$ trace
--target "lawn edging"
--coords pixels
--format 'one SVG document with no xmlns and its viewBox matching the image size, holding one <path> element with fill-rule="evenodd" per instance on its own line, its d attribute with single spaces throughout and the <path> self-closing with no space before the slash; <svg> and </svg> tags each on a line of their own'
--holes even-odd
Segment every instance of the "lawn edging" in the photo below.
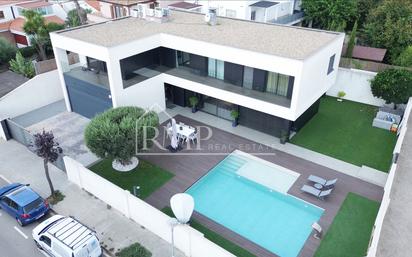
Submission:
<svg viewBox="0 0 412 257">
<path fill-rule="evenodd" d="M 189 225 L 193 228 L 202 233 L 203 233 L 204 237 L 231 253 L 238 257 L 257 257 L 245 249 L 241 247 L 227 239 L 215 232 L 209 229 L 194 219 L 192 218 Z M 171 217 L 174 217 L 173 213 L 170 207 L 166 207 L 161 210 L 161 211 Z"/>
<path fill-rule="evenodd" d="M 314 256 L 319 257 L 342 256 L 361 257 L 366 255 L 370 238 L 377 214 L 379 209 L 380 203 L 371 200 L 353 193 L 349 193 L 345 199 L 333 221 L 316 252 Z"/>
</svg>

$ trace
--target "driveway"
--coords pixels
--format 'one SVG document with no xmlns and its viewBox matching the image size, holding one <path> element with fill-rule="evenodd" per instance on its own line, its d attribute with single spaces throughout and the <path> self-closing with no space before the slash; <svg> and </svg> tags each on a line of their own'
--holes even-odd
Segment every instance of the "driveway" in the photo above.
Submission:
<svg viewBox="0 0 412 257">
<path fill-rule="evenodd" d="M 23 76 L 18 74 L 11 71 L 6 71 L 1 73 L 0 74 L 0 98 L 8 93 L 18 87 L 22 84 L 29 80 L 29 79 Z"/>
<path fill-rule="evenodd" d="M 80 115 L 73 112 L 63 112 L 26 128 L 28 130 L 33 133 L 40 132 L 44 129 L 45 130 L 52 131 L 57 141 L 63 149 L 63 153 L 68 156 L 87 166 L 97 161 L 98 159 L 87 147 L 84 142 L 84 131 L 90 120 Z"/>
</svg>

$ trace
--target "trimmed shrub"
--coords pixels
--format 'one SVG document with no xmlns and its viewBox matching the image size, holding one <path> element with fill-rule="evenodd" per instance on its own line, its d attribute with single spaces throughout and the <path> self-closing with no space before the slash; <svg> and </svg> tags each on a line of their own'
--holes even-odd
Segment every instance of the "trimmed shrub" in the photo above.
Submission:
<svg viewBox="0 0 412 257">
<path fill-rule="evenodd" d="M 151 252 L 144 247 L 142 246 L 138 243 L 135 243 L 123 249 L 115 254 L 116 256 L 121 257 L 150 257 L 152 256 Z"/>
<path fill-rule="evenodd" d="M 4 38 L 0 37 L 0 64 L 4 64 L 9 62 L 15 55 L 17 50 L 17 48 Z"/>
<path fill-rule="evenodd" d="M 376 97 L 384 99 L 388 103 L 394 103 L 396 109 L 396 104 L 406 103 L 412 95 L 412 72 L 410 71 L 399 69 L 390 69 L 378 73 L 375 78 L 371 80 L 371 87 L 373 95 Z"/>
<path fill-rule="evenodd" d="M 147 111 L 138 107 L 118 107 L 107 111 L 98 115 L 90 122 L 85 131 L 85 141 L 88 148 L 100 158 L 111 158 L 117 160 L 124 165 L 130 163 L 131 158 L 135 156 L 137 151 L 142 151 L 145 142 L 147 147 L 151 147 L 151 140 L 145 141 L 144 135 L 148 138 L 153 138 L 156 132 L 149 127 L 156 127 L 160 124 L 157 114 L 152 111 Z M 144 133 L 145 128 L 147 133 Z"/>
</svg>

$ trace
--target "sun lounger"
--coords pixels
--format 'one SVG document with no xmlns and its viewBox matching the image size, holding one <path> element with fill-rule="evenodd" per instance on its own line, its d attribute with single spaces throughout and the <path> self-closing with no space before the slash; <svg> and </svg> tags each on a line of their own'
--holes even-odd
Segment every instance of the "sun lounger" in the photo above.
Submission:
<svg viewBox="0 0 412 257">
<path fill-rule="evenodd" d="M 300 189 L 304 192 L 312 195 L 322 200 L 327 196 L 330 195 L 333 189 L 323 190 L 319 190 L 311 186 L 307 185 L 302 185 L 304 186 Z"/>
<path fill-rule="evenodd" d="M 337 179 L 329 180 L 324 179 L 314 175 L 310 175 L 308 178 L 308 180 L 321 185 L 325 188 L 329 188 L 334 187 L 337 181 Z"/>
</svg>

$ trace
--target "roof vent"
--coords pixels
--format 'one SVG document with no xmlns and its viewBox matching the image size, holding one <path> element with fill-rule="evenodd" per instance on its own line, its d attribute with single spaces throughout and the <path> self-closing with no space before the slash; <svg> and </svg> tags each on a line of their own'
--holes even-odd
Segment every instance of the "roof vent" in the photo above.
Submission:
<svg viewBox="0 0 412 257">
<path fill-rule="evenodd" d="M 149 8 L 151 7 L 147 4 L 138 4 L 137 6 L 132 9 L 131 14 L 132 17 L 143 19 L 150 21 L 155 21 L 161 23 L 166 22 L 169 20 L 170 12 L 168 8 L 162 8 L 156 7 L 155 9 Z"/>
<path fill-rule="evenodd" d="M 210 7 L 206 13 L 205 16 L 205 20 L 209 25 L 213 26 L 217 25 L 217 9 L 212 7 Z"/>
</svg>

